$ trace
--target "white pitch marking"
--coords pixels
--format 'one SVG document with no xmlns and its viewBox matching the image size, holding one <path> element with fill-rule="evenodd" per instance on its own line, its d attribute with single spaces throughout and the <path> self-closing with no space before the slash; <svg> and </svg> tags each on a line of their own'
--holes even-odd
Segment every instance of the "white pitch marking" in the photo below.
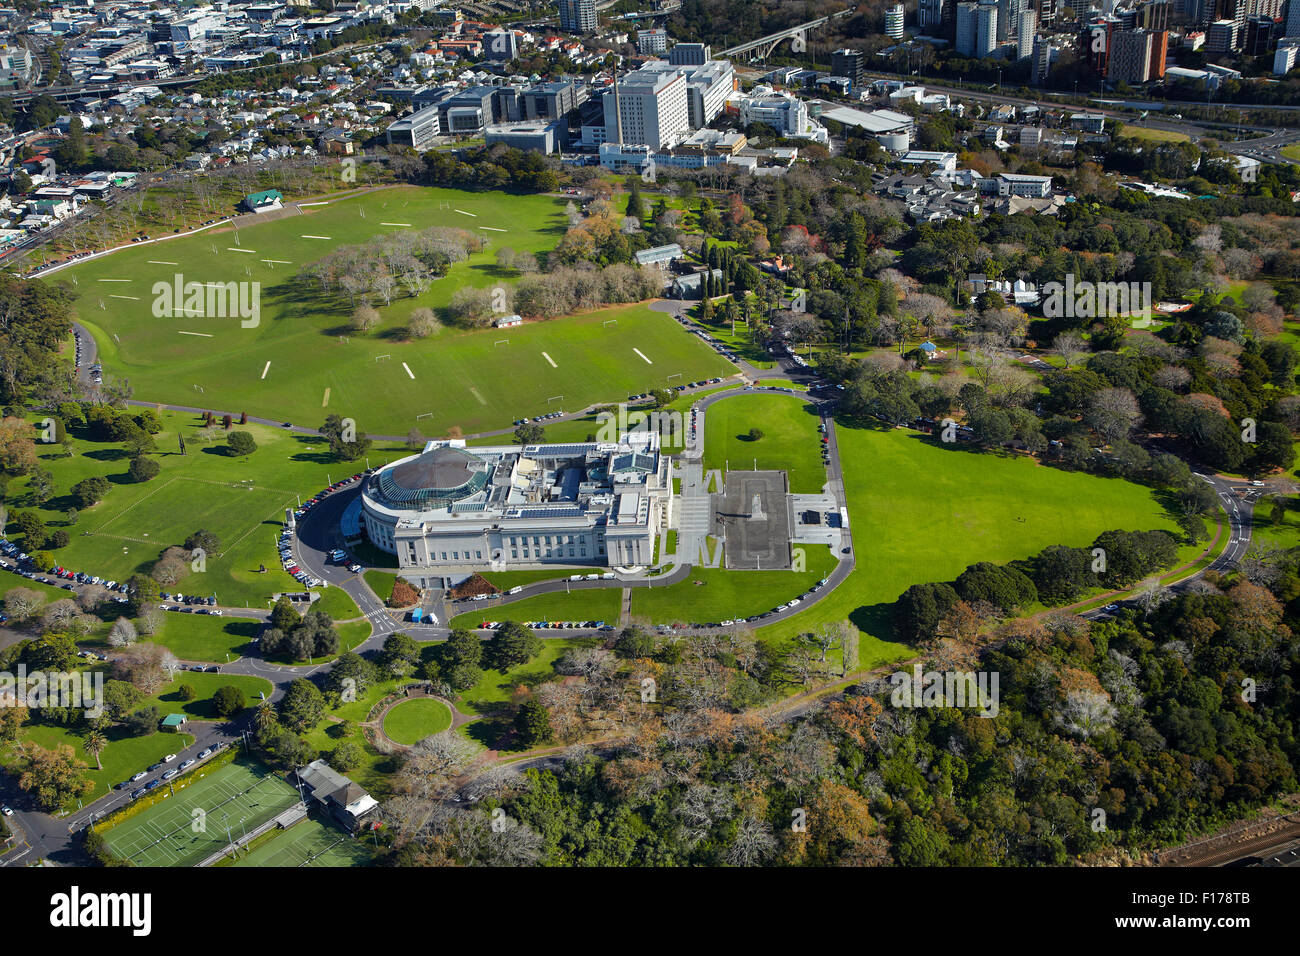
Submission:
<svg viewBox="0 0 1300 956">
<path fill-rule="evenodd" d="M 415 377 L 413 373 L 410 369 L 407 363 L 403 362 L 403 367 L 406 371 L 409 376 L 413 381 Z"/>
<path fill-rule="evenodd" d="M 155 260 L 147 260 L 148 263 L 153 264 L 171 265 L 172 266 L 178 265 L 179 263 L 171 261 Z"/>
<path fill-rule="evenodd" d="M 138 301 L 140 297 L 134 296 L 118 295 L 114 294 L 110 294 L 110 297 L 120 299 L 126 299 Z"/>
<path fill-rule="evenodd" d="M 329 400 L 331 389 L 330 387 L 327 387 L 324 392 L 322 404 L 322 408 L 327 406 Z"/>
<path fill-rule="evenodd" d="M 255 254 L 256 250 L 234 247 L 227 247 L 227 251 L 232 251 L 242 253 L 250 253 Z"/>
<path fill-rule="evenodd" d="M 509 231 L 504 228 L 497 227 L 479 226 L 480 229 L 493 231 L 504 232 Z"/>
<path fill-rule="evenodd" d="M 214 337 L 212 334 L 187 331 L 181 330 L 177 330 L 179 334 L 194 336 L 209 337 Z"/>
<path fill-rule="evenodd" d="M 329 240 L 333 237 L 326 236 L 316 235 L 308 235 L 304 234 L 299 237 L 303 238 L 325 240 Z"/>
<path fill-rule="evenodd" d="M 559 368 L 547 352 L 544 351 L 541 353 L 543 356 L 553 368 Z"/>
<path fill-rule="evenodd" d="M 321 206 L 329 204 L 327 201 L 316 201 L 318 202 L 302 203 L 297 204 L 301 207 L 312 206 Z"/>
<path fill-rule="evenodd" d="M 381 222 L 381 225 L 388 226 L 406 227 L 410 227 L 412 225 L 409 223 L 393 222 Z"/>
<path fill-rule="evenodd" d="M 292 261 L 285 260 L 267 259 L 262 259 L 263 262 L 270 264 L 292 264 Z"/>
<path fill-rule="evenodd" d="M 129 282 L 133 280 L 124 278 L 101 278 L 96 281 L 103 282 Z"/>
<path fill-rule="evenodd" d="M 472 217 L 477 218 L 477 214 L 476 214 L 458 209 L 453 210 L 460 214 Z"/>
<path fill-rule="evenodd" d="M 265 379 L 271 363 L 268 359 L 265 365 L 260 378 Z"/>
<path fill-rule="evenodd" d="M 639 356 L 648 364 L 653 364 L 653 362 L 638 349 L 634 347 L 633 351 Z"/>
</svg>

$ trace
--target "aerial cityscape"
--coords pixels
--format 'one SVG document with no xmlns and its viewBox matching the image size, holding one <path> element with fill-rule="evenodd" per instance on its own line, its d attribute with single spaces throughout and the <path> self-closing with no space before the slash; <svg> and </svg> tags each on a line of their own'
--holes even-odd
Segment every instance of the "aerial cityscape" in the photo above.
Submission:
<svg viewBox="0 0 1300 956">
<path fill-rule="evenodd" d="M 27 872 L 142 867 L 156 896 L 176 886 L 161 868 L 329 869 L 345 890 L 365 871 L 420 867 L 1039 868 L 1144 874 L 1214 866 L 1234 875 L 1300 865 L 1300 351 L 1300 0 L 927 0 L 867 3 L 773 0 L 284 0 L 27 0 L 0 9 L 0 865 Z M 65 875 L 51 926 L 107 926 Z M 1196 900 L 1205 927 L 1249 928 L 1248 899 Z M 1153 881 L 1121 913 L 1168 918 Z"/>
</svg>

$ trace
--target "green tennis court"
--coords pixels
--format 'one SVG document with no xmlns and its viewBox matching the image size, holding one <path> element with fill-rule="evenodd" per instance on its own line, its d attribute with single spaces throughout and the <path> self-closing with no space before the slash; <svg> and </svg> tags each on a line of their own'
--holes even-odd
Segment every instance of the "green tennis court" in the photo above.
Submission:
<svg viewBox="0 0 1300 956">
<path fill-rule="evenodd" d="M 235 839 L 273 818 L 299 801 L 296 789 L 260 766 L 237 761 L 215 771 L 149 808 L 125 820 L 104 834 L 105 843 L 113 854 L 138 866 L 193 866 Z"/>
<path fill-rule="evenodd" d="M 313 816 L 298 823 L 237 861 L 234 865 L 242 867 L 345 867 L 370 865 L 372 856 L 364 831 L 354 837 L 339 827 Z"/>
</svg>

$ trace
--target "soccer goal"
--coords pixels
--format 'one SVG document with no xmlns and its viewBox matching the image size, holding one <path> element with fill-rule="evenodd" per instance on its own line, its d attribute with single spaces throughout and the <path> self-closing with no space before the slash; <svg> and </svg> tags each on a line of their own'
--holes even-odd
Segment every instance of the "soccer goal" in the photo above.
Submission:
<svg viewBox="0 0 1300 956">
<path fill-rule="evenodd" d="M 418 421 L 422 419 L 434 417 L 435 412 L 426 412 L 416 416 L 416 420 Z"/>
<path fill-rule="evenodd" d="M 509 339 L 502 339 L 501 340 L 497 340 L 494 342 L 494 346 L 509 345 Z"/>
<path fill-rule="evenodd" d="M 375 355 L 375 361 L 378 362 L 382 360 L 387 360 L 392 358 L 390 354 Z"/>
<path fill-rule="evenodd" d="M 602 327 L 607 327 L 611 325 L 617 325 L 618 321 L 617 319 L 610 319 L 602 321 Z"/>
</svg>

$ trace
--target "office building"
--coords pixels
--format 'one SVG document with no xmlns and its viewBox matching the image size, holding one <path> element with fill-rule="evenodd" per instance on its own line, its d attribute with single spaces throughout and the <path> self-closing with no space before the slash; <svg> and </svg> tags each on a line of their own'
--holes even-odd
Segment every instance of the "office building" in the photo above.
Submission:
<svg viewBox="0 0 1300 956">
<path fill-rule="evenodd" d="M 1031 56 L 1031 72 L 1030 81 L 1032 86 L 1041 86 L 1046 82 L 1050 69 L 1052 48 L 1050 42 L 1041 35 L 1034 38 Z"/>
<path fill-rule="evenodd" d="M 700 66 L 708 62 L 711 57 L 711 48 L 708 44 L 696 43 L 677 43 L 669 51 L 669 63 L 680 66 Z"/>
<path fill-rule="evenodd" d="M 887 37 L 894 40 L 901 40 L 904 36 L 905 14 L 903 4 L 899 3 L 886 8 L 884 16 L 884 32 Z"/>
<path fill-rule="evenodd" d="M 571 33 L 584 34 L 596 32 L 598 26 L 596 8 L 596 0 L 559 0 L 558 4 L 559 12 L 560 30 Z"/>
<path fill-rule="evenodd" d="M 1238 48 L 1240 39 L 1239 26 L 1234 20 L 1217 20 L 1210 25 L 1207 31 L 1206 52 L 1212 54 L 1235 52 Z"/>
<path fill-rule="evenodd" d="M 420 110 L 391 124 L 386 130 L 386 138 L 389 145 L 407 146 L 419 152 L 425 151 L 431 147 L 441 132 L 441 109 L 435 105 Z"/>
<path fill-rule="evenodd" d="M 1112 37 L 1112 44 L 1106 76 L 1111 82 L 1144 83 L 1149 79 L 1153 36 L 1150 32 L 1141 30 L 1116 31 Z"/>
<path fill-rule="evenodd" d="M 657 148 L 670 144 L 690 128 L 687 81 L 684 71 L 644 68 L 619 78 L 616 91 L 604 93 L 604 111 L 607 142 L 631 145 L 646 145 Z"/>
<path fill-rule="evenodd" d="M 667 50 L 667 42 L 668 36 L 666 30 L 661 28 L 642 30 L 637 31 L 637 50 L 644 55 L 663 55 Z"/>
<path fill-rule="evenodd" d="M 917 11 L 917 22 L 920 33 L 924 35 L 937 37 L 942 35 L 943 28 L 945 0 L 919 0 Z"/>
<path fill-rule="evenodd" d="M 1032 56 L 1037 23 L 1036 13 L 1031 9 L 1025 9 L 1020 13 L 1016 34 L 1016 60 L 1023 60 Z"/>
<path fill-rule="evenodd" d="M 843 49 L 833 52 L 831 62 L 831 71 L 833 75 L 847 78 L 854 88 L 862 86 L 862 78 L 864 70 L 864 55 L 861 51 L 849 49 Z"/>
<path fill-rule="evenodd" d="M 1272 71 L 1275 75 L 1284 76 L 1297 66 L 1297 55 L 1300 51 L 1300 38 L 1287 37 L 1281 40 L 1275 52 Z"/>
</svg>

